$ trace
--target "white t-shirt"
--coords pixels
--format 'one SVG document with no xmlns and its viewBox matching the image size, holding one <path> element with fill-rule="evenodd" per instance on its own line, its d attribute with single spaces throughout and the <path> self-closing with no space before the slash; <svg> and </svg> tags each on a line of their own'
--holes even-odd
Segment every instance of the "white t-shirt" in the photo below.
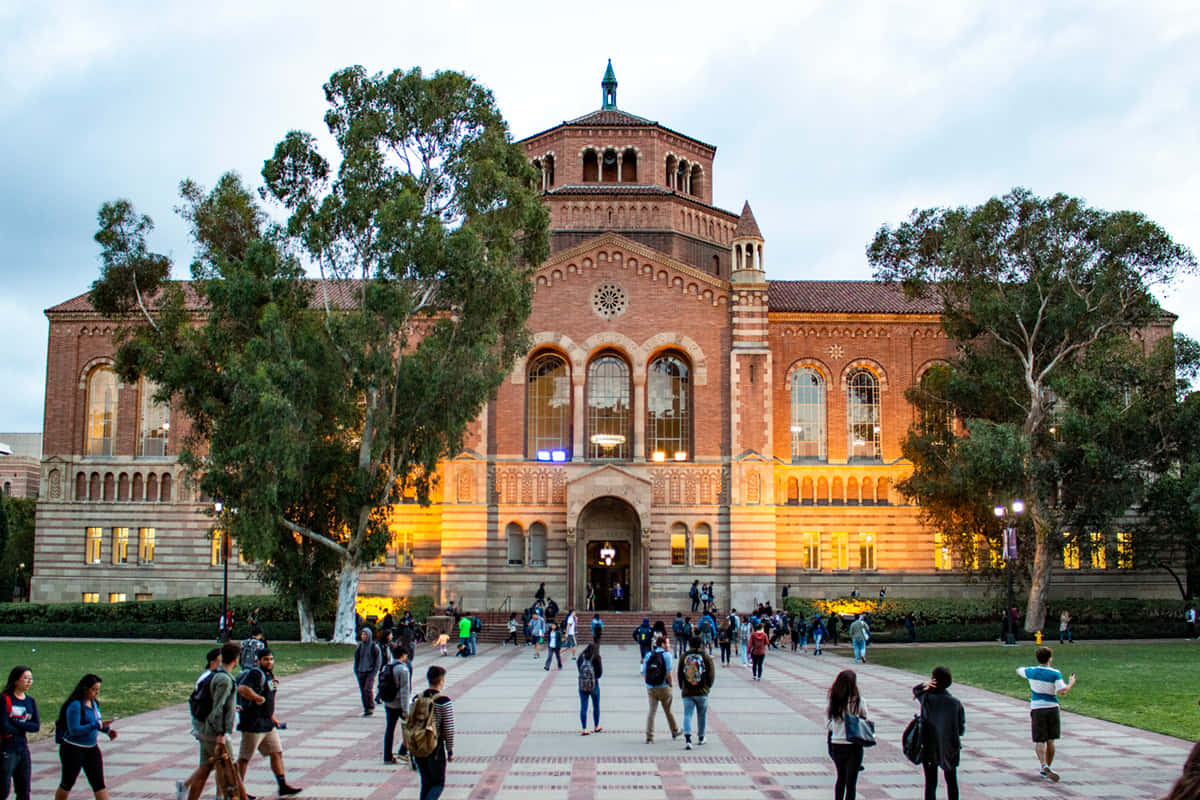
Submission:
<svg viewBox="0 0 1200 800">
<path fill-rule="evenodd" d="M 576 636 L 576 616 L 572 614 L 567 617 L 566 624 L 566 636 Z"/>
</svg>

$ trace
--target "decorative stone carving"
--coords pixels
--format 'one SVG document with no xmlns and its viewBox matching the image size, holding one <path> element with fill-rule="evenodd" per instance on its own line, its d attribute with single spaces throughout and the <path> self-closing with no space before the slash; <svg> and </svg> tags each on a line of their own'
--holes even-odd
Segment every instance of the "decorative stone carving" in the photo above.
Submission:
<svg viewBox="0 0 1200 800">
<path fill-rule="evenodd" d="M 470 503 L 474 502 L 474 476 L 472 467 L 463 467 L 458 474 L 458 503 Z"/>
</svg>

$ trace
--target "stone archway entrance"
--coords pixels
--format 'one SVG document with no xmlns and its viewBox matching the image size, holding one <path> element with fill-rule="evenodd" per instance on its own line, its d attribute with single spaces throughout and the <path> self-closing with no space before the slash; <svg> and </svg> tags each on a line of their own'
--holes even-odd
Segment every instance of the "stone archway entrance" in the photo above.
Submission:
<svg viewBox="0 0 1200 800">
<path fill-rule="evenodd" d="M 642 533 L 638 512 L 626 501 L 615 496 L 598 497 L 588 503 L 579 514 L 576 533 L 579 544 L 575 549 L 575 573 L 578 577 L 574 598 L 577 608 L 586 609 L 586 584 L 591 583 L 595 592 L 597 610 L 639 610 L 645 607 Z"/>
</svg>

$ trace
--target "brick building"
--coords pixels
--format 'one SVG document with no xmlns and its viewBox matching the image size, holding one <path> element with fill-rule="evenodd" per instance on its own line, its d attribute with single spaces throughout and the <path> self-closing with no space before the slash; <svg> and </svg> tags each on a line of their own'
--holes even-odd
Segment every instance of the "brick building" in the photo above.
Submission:
<svg viewBox="0 0 1200 800">
<path fill-rule="evenodd" d="M 0 433 L 0 492 L 7 496 L 22 498 L 35 498 L 39 496 L 40 463 L 42 452 L 41 433 Z"/>
<path fill-rule="evenodd" d="M 552 254 L 537 270 L 530 329 L 534 343 L 473 427 L 463 452 L 445 460 L 431 507 L 402 503 L 392 508 L 392 544 L 385 559 L 363 572 L 359 591 L 368 595 L 426 594 L 470 608 L 522 607 L 541 582 L 561 605 L 583 606 L 586 587 L 595 586 L 599 607 L 678 608 L 693 580 L 714 583 L 719 607 L 746 607 L 790 584 L 795 595 L 824 597 L 887 586 L 893 596 L 931 596 L 976 591 L 951 574 L 948 553 L 893 488 L 909 471 L 899 445 L 914 416 L 903 392 L 951 351 L 934 304 L 906 301 L 897 289 L 869 282 L 769 280 L 773 254 L 747 203 L 738 214 L 712 205 L 715 147 L 617 107 L 617 84 L 610 65 L 603 79 L 602 108 L 521 140 L 539 172 L 552 226 Z M 42 503 L 39 508 L 34 599 L 133 599 L 140 596 L 190 596 L 219 591 L 220 568 L 203 502 L 180 479 L 171 414 L 151 401 L 148 387 L 120 385 L 111 371 L 111 325 L 90 310 L 84 295 L 51 309 Z M 1120 570 L 1067 568 L 1056 591 L 1072 595 L 1172 592 L 1159 578 Z M 247 567 L 234 568 L 235 592 L 259 591 Z"/>
</svg>

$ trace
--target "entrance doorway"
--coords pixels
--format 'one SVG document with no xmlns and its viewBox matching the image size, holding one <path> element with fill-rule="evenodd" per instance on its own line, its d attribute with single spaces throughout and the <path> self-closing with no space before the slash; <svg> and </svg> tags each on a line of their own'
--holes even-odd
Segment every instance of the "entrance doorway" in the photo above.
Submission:
<svg viewBox="0 0 1200 800">
<path fill-rule="evenodd" d="M 590 542 L 587 546 L 587 578 L 595 594 L 595 609 L 599 611 L 622 611 L 630 609 L 630 545 L 626 542 L 597 541 Z"/>
</svg>

